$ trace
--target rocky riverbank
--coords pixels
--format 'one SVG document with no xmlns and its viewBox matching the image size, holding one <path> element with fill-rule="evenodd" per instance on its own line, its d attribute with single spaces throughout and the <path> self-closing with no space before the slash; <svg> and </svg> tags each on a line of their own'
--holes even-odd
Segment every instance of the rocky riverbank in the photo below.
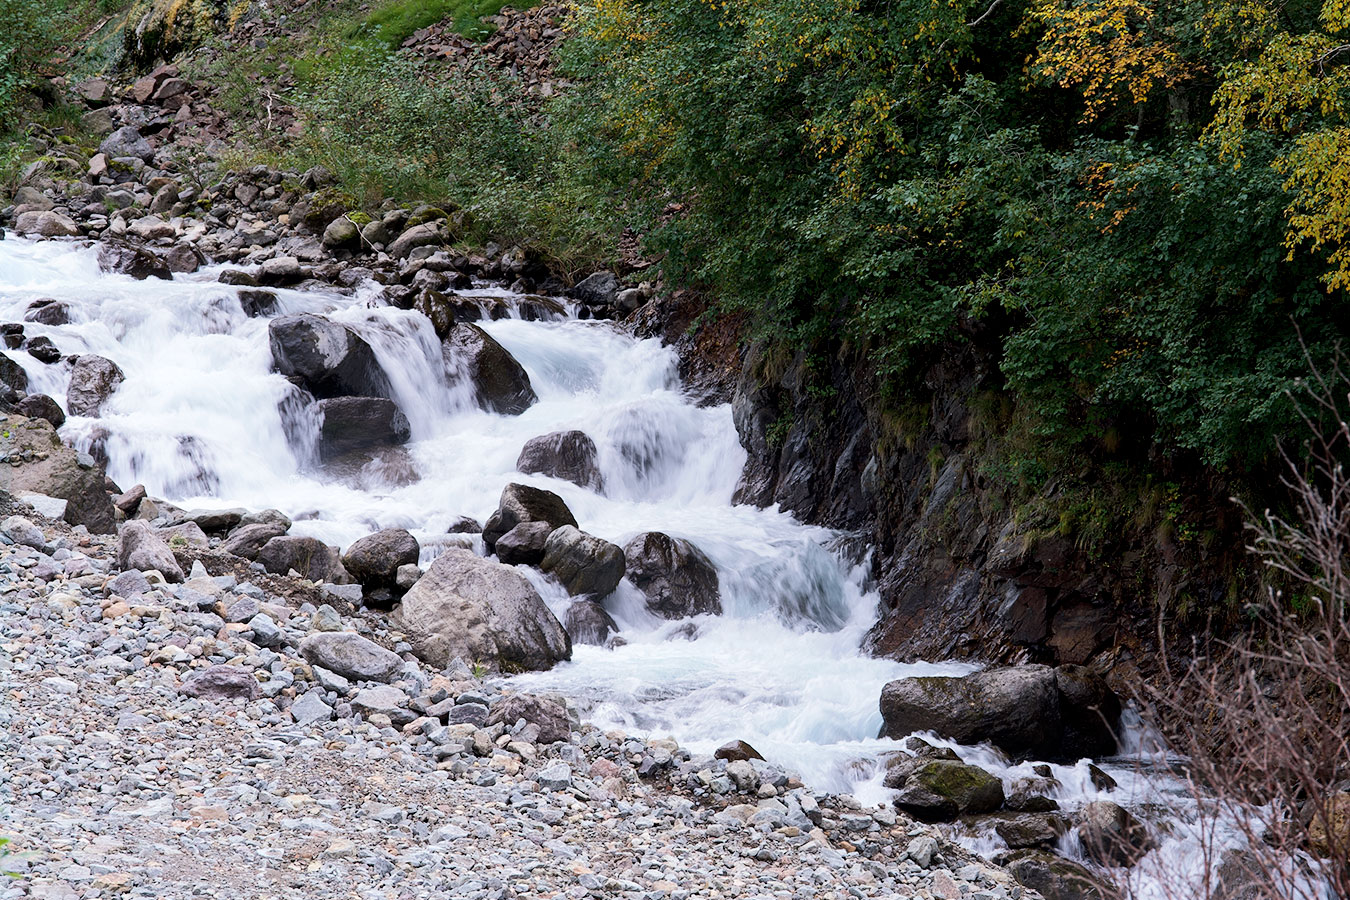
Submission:
<svg viewBox="0 0 1350 900">
<path fill-rule="evenodd" d="M 115 537 L 94 535 L 8 501 L 0 534 L 0 631 L 4 691 L 0 792 L 18 879 L 0 886 L 0 897 L 85 898 L 122 896 L 315 897 L 545 896 L 720 897 L 972 897 L 986 900 L 1027 895 L 1004 871 L 979 861 L 889 808 L 863 809 L 848 797 L 817 796 L 786 773 L 729 749 L 719 758 L 695 758 L 672 741 L 601 732 L 579 721 L 565 698 L 516 694 L 508 681 L 482 679 L 458 660 L 443 670 L 422 665 L 382 616 L 353 612 L 340 589 L 247 566 L 225 566 L 220 555 L 187 549 L 177 554 L 186 581 L 170 585 L 155 571 L 121 570 Z"/>
</svg>

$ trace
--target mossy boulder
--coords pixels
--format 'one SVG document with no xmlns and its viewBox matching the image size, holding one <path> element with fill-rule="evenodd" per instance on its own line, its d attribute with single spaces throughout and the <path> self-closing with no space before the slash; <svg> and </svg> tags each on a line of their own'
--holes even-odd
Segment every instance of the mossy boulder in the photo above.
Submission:
<svg viewBox="0 0 1350 900">
<path fill-rule="evenodd" d="M 911 773 L 895 799 L 895 805 L 903 811 L 922 821 L 950 821 L 961 815 L 975 815 L 993 812 L 999 809 L 1005 800 L 1001 780 L 982 769 L 954 760 L 937 759 L 926 763 Z"/>
</svg>

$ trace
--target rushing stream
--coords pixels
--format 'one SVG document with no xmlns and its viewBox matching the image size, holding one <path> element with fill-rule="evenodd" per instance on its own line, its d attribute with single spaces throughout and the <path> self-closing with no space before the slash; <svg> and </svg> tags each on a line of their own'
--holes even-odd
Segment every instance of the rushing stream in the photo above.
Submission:
<svg viewBox="0 0 1350 900">
<path fill-rule="evenodd" d="M 777 511 L 731 505 L 744 458 L 728 406 L 698 407 L 680 389 L 674 353 L 653 340 L 636 340 L 610 324 L 564 318 L 538 323 L 511 318 L 479 323 L 524 365 L 540 401 L 515 418 L 480 411 L 466 386 L 447 379 L 431 323 L 419 314 L 379 305 L 377 291 L 278 291 L 280 313 L 319 312 L 353 326 L 372 344 L 413 431 L 407 452 L 341 477 L 318 467 L 291 384 L 271 370 L 266 318 L 247 318 L 232 287 L 218 284 L 213 269 L 168 282 L 102 274 L 93 250 L 55 242 L 0 241 L 0 321 L 19 322 L 31 301 L 48 296 L 70 305 L 70 323 L 63 326 L 25 325 L 28 336 L 48 335 L 64 355 L 95 353 L 115 360 L 127 376 L 97 419 L 70 417 L 61 434 L 80 447 L 100 440 L 109 459 L 108 474 L 124 488 L 142 482 L 151 494 L 185 507 L 278 508 L 296 520 L 292 531 L 343 546 L 377 528 L 406 527 L 422 542 L 424 566 L 446 543 L 446 529 L 462 515 L 486 520 L 508 481 L 531 483 L 562 495 L 584 530 L 621 545 L 640 531 L 657 530 L 694 542 L 717 564 L 725 614 L 695 619 L 696 631 L 648 615 L 637 591 L 625 582 L 606 604 L 627 643 L 614 649 L 578 645 L 572 662 L 518 681 L 575 696 L 596 723 L 654 736 L 671 735 L 698 753 L 740 737 L 820 791 L 852 792 L 868 804 L 886 800 L 878 758 L 897 744 L 878 738 L 880 689 L 890 679 L 915 674 L 965 674 L 969 664 L 904 664 L 865 657 L 858 652 L 861 635 L 875 620 L 877 598 L 866 583 L 866 565 L 851 566 L 828 550 L 836 536 Z M 1086 765 L 1053 767 L 1064 809 L 1107 796 L 1149 821 L 1160 843 L 1136 876 L 1143 897 L 1165 896 L 1149 866 L 1199 871 L 1196 804 L 1166 765 L 1140 766 L 1138 755 L 1102 763 L 1121 785 L 1109 794 L 1093 788 Z M 605 492 L 514 471 L 520 448 L 531 437 L 575 427 L 595 439 Z M 26 369 L 32 390 L 64 402 L 68 373 L 64 364 L 45 365 L 21 350 L 7 352 Z M 1007 779 L 1030 773 L 1030 764 L 1011 766 L 987 748 L 957 748 L 963 757 Z M 569 599 L 561 587 L 534 571 L 527 572 L 560 617 Z M 970 847 L 991 854 L 1003 846 L 992 831 L 964 836 Z M 480 296 L 511 299 L 501 291 L 483 288 Z M 1061 849 L 1075 856 L 1072 832 Z"/>
</svg>

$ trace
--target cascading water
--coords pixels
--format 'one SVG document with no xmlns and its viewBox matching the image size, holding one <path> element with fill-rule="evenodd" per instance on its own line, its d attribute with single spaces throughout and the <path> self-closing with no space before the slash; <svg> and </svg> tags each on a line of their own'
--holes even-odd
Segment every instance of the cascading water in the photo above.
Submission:
<svg viewBox="0 0 1350 900">
<path fill-rule="evenodd" d="M 647 613 L 640 593 L 625 581 L 606 604 L 627 643 L 613 649 L 578 645 L 569 664 L 518 679 L 526 687 L 561 690 L 586 706 L 592 721 L 638 733 L 673 736 L 697 753 L 742 738 L 819 790 L 853 792 L 867 804 L 885 800 L 879 759 L 898 744 L 879 738 L 878 696 L 887 680 L 914 674 L 965 674 L 970 664 L 903 664 L 861 656 L 859 640 L 875 619 L 877 598 L 866 586 L 865 565 L 851 566 L 826 550 L 836 535 L 778 512 L 731 505 L 744 458 L 728 407 L 697 407 L 680 389 L 673 352 L 654 341 L 634 339 L 609 325 L 561 316 L 543 323 L 514 317 L 479 323 L 526 368 L 540 401 L 517 417 L 489 414 L 476 407 L 470 385 L 447 375 L 432 326 L 422 315 L 379 305 L 376 291 L 278 291 L 278 314 L 319 312 L 354 328 L 370 343 L 411 426 L 412 440 L 401 453 L 340 477 L 317 466 L 313 430 L 293 385 L 272 370 L 266 319 L 246 316 L 234 288 L 219 284 L 210 270 L 166 283 L 100 273 L 94 249 L 10 240 L 0 243 L 0 321 L 20 321 L 32 301 L 50 296 L 69 306 L 68 325 L 25 324 L 28 336 L 48 335 L 64 355 L 95 353 L 114 360 L 127 376 L 97 419 L 71 416 L 61 434 L 82 448 L 102 447 L 112 479 L 187 507 L 279 508 L 296 520 L 293 531 L 343 546 L 377 528 L 406 527 L 423 542 L 425 563 L 444 546 L 447 527 L 463 515 L 485 520 L 510 480 L 536 484 L 562 495 L 584 530 L 621 545 L 640 531 L 657 530 L 694 542 L 717 566 L 725 613 L 673 624 Z M 1120 761 L 1108 767 L 1122 787 L 1108 795 L 1156 823 L 1166 819 L 1154 856 L 1164 870 L 1183 869 L 1195 852 L 1194 805 L 1175 778 Z M 516 458 L 528 438 L 569 428 L 585 431 L 597 444 L 603 492 L 515 471 Z M 10 350 L 29 375 L 30 389 L 64 402 L 69 368 Z M 1084 764 L 1055 768 L 1060 803 L 1070 809 L 1098 796 Z M 1029 763 L 1014 767 L 988 748 L 956 748 L 963 757 L 1007 779 L 1029 774 Z M 535 570 L 524 570 L 559 615 L 570 601 L 563 589 Z M 1140 865 L 1135 875 L 1144 896 L 1162 896 L 1161 879 Z M 990 832 L 964 836 L 972 848 L 993 853 L 1002 842 Z M 485 288 L 469 294 L 513 308 L 509 294 Z"/>
</svg>

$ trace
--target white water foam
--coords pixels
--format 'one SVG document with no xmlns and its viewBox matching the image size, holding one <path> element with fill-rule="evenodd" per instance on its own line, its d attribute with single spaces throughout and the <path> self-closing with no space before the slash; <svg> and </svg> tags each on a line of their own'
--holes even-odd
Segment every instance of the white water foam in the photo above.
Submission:
<svg viewBox="0 0 1350 900">
<path fill-rule="evenodd" d="M 516 679 L 524 687 L 559 690 L 580 700 L 592 721 L 640 735 L 671 735 L 698 754 L 742 738 L 819 790 L 853 792 L 865 803 L 885 802 L 882 757 L 900 745 L 879 738 L 878 697 L 885 682 L 906 675 L 968 673 L 969 663 L 905 664 L 862 656 L 858 644 L 876 616 L 877 596 L 868 590 L 864 566 L 850 567 L 825 549 L 836 535 L 778 512 L 730 504 L 744 460 L 728 406 L 698 407 L 681 391 L 673 351 L 599 323 L 564 317 L 541 323 L 513 317 L 481 323 L 527 370 L 540 401 L 518 417 L 498 416 L 477 409 L 468 386 L 447 376 L 431 324 L 420 315 L 379 305 L 376 291 L 277 291 L 280 313 L 317 312 L 352 326 L 370 342 L 412 427 L 408 458 L 419 477 L 410 485 L 369 470 L 355 485 L 315 467 L 311 440 L 297 440 L 299 392 L 271 368 L 266 319 L 245 316 L 234 288 L 217 283 L 215 269 L 167 282 L 101 274 L 94 250 L 58 242 L 0 241 L 0 319 L 19 322 L 31 301 L 49 296 L 69 305 L 71 323 L 55 327 L 27 323 L 27 335 L 48 335 L 64 354 L 96 353 L 114 360 L 127 375 L 99 418 L 70 417 L 62 435 L 82 447 L 103 443 L 110 477 L 186 507 L 278 507 L 297 521 L 293 531 L 343 546 L 379 527 L 407 527 L 424 543 L 424 564 L 441 548 L 447 527 L 463 514 L 485 520 L 509 481 L 532 483 L 561 494 L 586 531 L 620 544 L 642 531 L 659 530 L 694 542 L 717 565 L 725 613 L 674 624 L 647 614 L 640 594 L 626 582 L 605 602 L 628 644 L 613 650 L 579 645 L 571 663 Z M 1201 810 L 1167 761 L 1136 740 L 1134 759 L 1103 764 L 1120 786 L 1106 793 L 1094 788 L 1085 763 L 1051 767 L 1061 786 L 1054 796 L 1067 811 L 1099 797 L 1117 801 L 1148 821 L 1160 845 L 1131 875 L 1140 898 L 1160 897 L 1176 871 L 1198 872 Z M 597 443 L 605 492 L 514 471 L 520 448 L 533 436 L 576 427 Z M 29 375 L 31 389 L 64 401 L 69 369 L 8 350 Z M 953 747 L 962 757 L 1010 782 L 1031 773 L 1030 763 L 1013 765 L 991 748 Z M 524 570 L 559 615 L 570 602 L 562 588 L 535 570 Z M 957 835 L 973 849 L 990 855 L 1004 846 L 991 829 Z M 1240 829 L 1221 823 L 1223 846 L 1241 847 Z M 484 288 L 482 298 L 512 300 L 508 292 Z M 1061 850 L 1081 856 L 1071 832 Z"/>
</svg>

